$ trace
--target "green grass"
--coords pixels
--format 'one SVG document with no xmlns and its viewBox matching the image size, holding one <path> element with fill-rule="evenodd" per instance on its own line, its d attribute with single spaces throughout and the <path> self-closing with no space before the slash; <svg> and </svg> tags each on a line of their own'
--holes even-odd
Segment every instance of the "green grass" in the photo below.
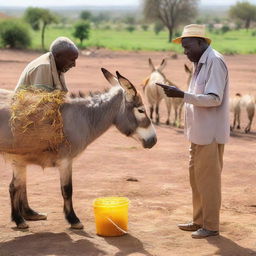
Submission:
<svg viewBox="0 0 256 256">
<path fill-rule="evenodd" d="M 142 50 L 165 51 L 175 51 L 180 53 L 183 51 L 181 46 L 172 43 L 168 43 L 168 35 L 167 31 L 162 31 L 157 35 L 152 31 L 140 31 L 136 30 L 131 33 L 125 30 L 118 31 L 116 30 L 99 30 L 93 29 L 90 33 L 90 39 L 83 42 L 85 47 L 103 47 L 115 50 L 121 49 L 122 50 Z M 237 31 L 230 31 L 224 34 L 207 34 L 212 40 L 212 47 L 224 54 L 247 54 L 256 53 L 256 36 L 252 36 L 253 30 L 241 30 Z M 66 36 L 72 39 L 79 45 L 79 41 L 72 36 L 72 28 L 59 28 L 49 27 L 45 33 L 45 44 L 47 49 L 51 43 L 57 36 Z M 41 43 L 40 32 L 32 31 L 32 49 L 41 49 Z"/>
</svg>

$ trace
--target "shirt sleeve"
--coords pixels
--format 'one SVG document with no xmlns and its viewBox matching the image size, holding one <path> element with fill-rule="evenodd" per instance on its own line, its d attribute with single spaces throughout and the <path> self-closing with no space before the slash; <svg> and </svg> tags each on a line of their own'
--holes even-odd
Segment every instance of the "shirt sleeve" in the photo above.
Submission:
<svg viewBox="0 0 256 256">
<path fill-rule="evenodd" d="M 186 92 L 184 94 L 184 99 L 185 103 L 193 104 L 194 105 L 200 107 L 215 107 L 220 105 L 221 104 L 221 100 L 220 99 L 217 95 L 211 94 L 206 94 L 208 95 L 202 94 L 194 94 Z"/>
<path fill-rule="evenodd" d="M 225 89 L 227 79 L 227 75 L 228 73 L 227 68 L 224 62 L 219 58 L 214 58 L 212 61 L 211 68 L 210 66 L 209 73 L 209 78 L 207 82 L 205 87 L 204 94 L 213 94 L 218 96 L 220 100 L 220 104 L 222 102 L 223 96 Z"/>
<path fill-rule="evenodd" d="M 30 85 L 37 87 L 41 89 L 52 90 L 54 89 L 53 82 L 50 65 L 40 65 L 30 71 L 29 74 Z"/>
</svg>

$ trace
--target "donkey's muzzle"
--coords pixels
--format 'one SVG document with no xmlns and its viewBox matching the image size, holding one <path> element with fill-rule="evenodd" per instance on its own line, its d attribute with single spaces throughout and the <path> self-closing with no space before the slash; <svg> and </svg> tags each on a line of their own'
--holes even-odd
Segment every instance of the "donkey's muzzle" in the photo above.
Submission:
<svg viewBox="0 0 256 256">
<path fill-rule="evenodd" d="M 153 136 L 147 139 L 148 140 L 143 140 L 143 147 L 146 148 L 151 148 L 155 145 L 157 141 L 157 137 L 155 136 Z"/>
</svg>

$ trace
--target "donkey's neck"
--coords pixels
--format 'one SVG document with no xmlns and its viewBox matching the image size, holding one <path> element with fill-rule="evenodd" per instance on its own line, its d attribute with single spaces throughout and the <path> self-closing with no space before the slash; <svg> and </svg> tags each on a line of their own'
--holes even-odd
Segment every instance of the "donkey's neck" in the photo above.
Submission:
<svg viewBox="0 0 256 256">
<path fill-rule="evenodd" d="M 115 86 L 105 93 L 97 94 L 84 98 L 78 98 L 72 99 L 70 103 L 66 104 L 63 109 L 64 132 L 71 145 L 72 154 L 76 155 L 86 148 L 85 147 L 105 132 L 113 124 L 118 113 L 122 107 L 123 99 L 123 89 L 119 86 Z"/>
</svg>

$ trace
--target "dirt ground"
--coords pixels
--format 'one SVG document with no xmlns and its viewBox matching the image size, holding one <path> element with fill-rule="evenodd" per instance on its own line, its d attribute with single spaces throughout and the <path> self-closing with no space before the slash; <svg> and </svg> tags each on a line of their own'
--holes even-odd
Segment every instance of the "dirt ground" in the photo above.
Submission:
<svg viewBox="0 0 256 256">
<path fill-rule="evenodd" d="M 256 128 L 255 121 L 250 134 L 245 134 L 241 131 L 232 133 L 229 144 L 225 147 L 224 166 L 222 178 L 223 196 L 222 203 L 220 236 L 198 240 L 192 239 L 189 232 L 183 232 L 177 228 L 177 224 L 191 220 L 191 192 L 188 176 L 188 143 L 183 134 L 183 130 L 165 125 L 165 107 L 163 103 L 162 108 L 161 124 L 156 126 L 158 142 L 154 148 L 146 150 L 134 141 L 121 135 L 114 126 L 91 145 L 73 163 L 73 178 L 74 190 L 73 199 L 75 211 L 85 226 L 83 232 L 69 229 L 62 212 L 62 198 L 60 190 L 58 170 L 51 168 L 43 170 L 36 166 L 30 166 L 28 170 L 28 195 L 31 207 L 39 211 L 48 213 L 48 221 L 29 222 L 30 228 L 25 231 L 18 231 L 10 218 L 10 204 L 8 188 L 12 173 L 9 164 L 0 159 L 0 256 L 39 256 L 43 255 L 74 256 L 82 255 L 91 256 L 111 255 L 124 256 L 128 255 L 169 256 L 183 255 L 208 256 L 214 255 L 237 256 L 256 255 L 256 163 L 255 159 L 256 139 Z M 78 58 L 77 67 L 66 73 L 66 81 L 71 91 L 102 90 L 108 86 L 99 68 L 104 67 L 113 72 L 117 70 L 132 81 L 141 92 L 140 82 L 149 74 L 148 57 L 151 57 L 154 63 L 159 64 L 163 57 L 169 58 L 165 73 L 169 79 L 181 87 L 185 89 L 187 76 L 182 65 L 189 62 L 180 54 L 177 59 L 172 59 L 170 52 L 115 52 L 98 50 L 89 55 L 85 52 Z M 112 238 L 100 237 L 96 235 L 92 203 L 95 198 L 104 196 L 127 196 L 131 202 L 129 212 L 129 235 Z M 256 57 L 252 55 L 245 56 L 225 56 L 230 72 L 230 96 L 238 92 L 243 94 L 255 93 L 256 79 Z M 22 70 L 29 61 L 37 57 L 41 53 L 4 50 L 0 50 L 0 88 L 13 89 Z M 246 116 L 243 112 L 242 127 L 245 128 Z M 138 178 L 138 182 L 126 181 L 130 177 Z"/>
</svg>

